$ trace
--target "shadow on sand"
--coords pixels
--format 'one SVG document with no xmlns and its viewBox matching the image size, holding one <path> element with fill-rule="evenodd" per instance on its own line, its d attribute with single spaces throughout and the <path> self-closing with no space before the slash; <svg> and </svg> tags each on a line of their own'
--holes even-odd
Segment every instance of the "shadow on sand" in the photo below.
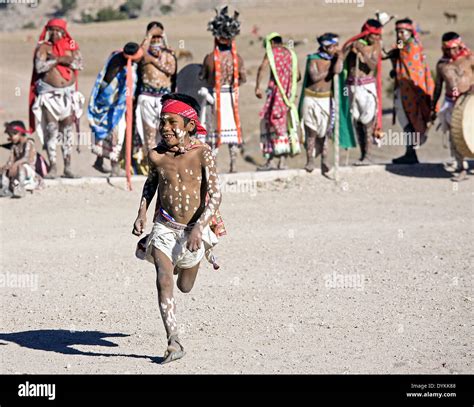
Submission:
<svg viewBox="0 0 474 407">
<path fill-rule="evenodd" d="M 47 330 L 39 330 L 18 332 L 6 333 L 0 333 L 0 340 L 14 343 L 22 347 L 31 349 L 58 353 L 68 355 L 96 356 L 111 357 L 126 357 L 142 359 L 149 359 L 153 362 L 157 363 L 161 363 L 163 359 L 162 357 L 143 355 L 116 353 L 107 353 L 83 351 L 74 348 L 73 346 L 84 345 L 89 346 L 118 347 L 118 345 L 105 338 L 120 338 L 129 336 L 130 335 L 119 333 L 107 333 L 96 331 L 74 331 L 58 329 L 59 330 L 49 329 Z"/>
<path fill-rule="evenodd" d="M 445 170 L 443 164 L 429 163 L 424 164 L 406 165 L 393 164 L 389 164 L 385 165 L 386 171 L 396 175 L 409 177 L 422 178 L 451 178 L 453 174 Z"/>
</svg>

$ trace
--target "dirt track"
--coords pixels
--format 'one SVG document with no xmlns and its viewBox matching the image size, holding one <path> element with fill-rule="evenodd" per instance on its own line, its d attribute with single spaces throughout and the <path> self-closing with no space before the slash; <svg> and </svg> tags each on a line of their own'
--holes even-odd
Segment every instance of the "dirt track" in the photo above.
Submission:
<svg viewBox="0 0 474 407">
<path fill-rule="evenodd" d="M 20 201 L 0 199 L 0 373 L 469 373 L 473 373 L 472 334 L 472 263 L 474 176 L 459 185 L 450 182 L 441 168 L 434 164 L 405 170 L 375 171 L 362 168 L 345 173 L 339 186 L 317 175 L 266 184 L 256 189 L 254 184 L 226 187 L 222 210 L 229 234 L 220 243 L 216 253 L 222 266 L 217 273 L 204 263 L 191 294 L 177 294 L 181 338 L 188 354 L 183 360 L 163 367 L 157 363 L 165 348 L 165 335 L 158 310 L 153 266 L 134 258 L 136 239 L 131 233 L 142 186 L 137 183 L 132 193 L 105 184 L 51 187 Z M 472 1 L 460 0 L 448 5 L 444 0 L 387 2 L 366 0 L 364 7 L 294 0 L 290 8 L 269 6 L 267 2 L 241 10 L 243 25 L 237 44 L 248 68 L 249 82 L 242 87 L 241 112 L 248 161 L 239 160 L 239 171 L 253 171 L 262 160 L 258 145 L 258 113 L 263 103 L 253 95 L 256 71 L 264 50 L 249 32 L 256 23 L 264 35 L 277 29 L 284 37 L 310 41 L 296 48 L 301 67 L 306 54 L 315 50 L 314 37 L 326 31 L 338 32 L 343 40 L 359 31 L 363 21 L 379 9 L 402 18 L 408 15 L 421 24 L 423 44 L 432 69 L 440 55 L 440 36 L 444 31 L 457 30 L 472 48 L 474 39 Z M 0 60 L 1 89 L 0 120 L 27 119 L 27 99 L 33 47 L 40 30 L 26 30 L 0 35 L 0 51 L 10 57 Z M 80 78 L 80 90 L 88 97 L 96 76 L 109 53 L 129 41 L 141 41 L 148 19 L 69 26 L 83 53 L 86 67 Z M 195 58 L 191 62 L 200 63 L 213 44 L 205 25 L 214 13 L 210 11 L 161 18 L 174 48 L 182 41 Z M 436 163 L 449 159 L 439 132 L 432 130 L 427 143 L 417 152 L 421 162 Z M 74 154 L 73 168 L 82 175 L 98 175 L 91 167 L 94 158 L 85 147 L 80 155 Z M 374 162 L 386 162 L 402 153 L 402 146 L 386 146 L 373 150 Z M 459 22 L 446 26 L 443 11 L 458 12 Z M 393 22 L 383 36 L 387 48 L 394 42 Z M 303 154 L 288 163 L 292 168 L 303 168 Z M 386 114 L 383 129 L 400 130 Z M 219 169 L 226 170 L 227 152 L 219 154 Z M 392 99 L 384 93 L 383 108 L 391 108 Z M 389 86 L 388 67 L 384 66 L 384 90 Z M 82 116 L 82 131 L 88 131 L 86 116 Z M 349 163 L 357 158 L 357 149 L 350 152 Z M 0 148 L 0 165 L 8 152 Z M 18 287 L 18 277 L 25 286 Z"/>
<path fill-rule="evenodd" d="M 472 279 L 468 271 L 472 264 L 474 176 L 455 187 L 436 166 L 416 169 L 412 174 L 364 170 L 346 173 L 339 186 L 317 175 L 266 184 L 255 189 L 226 189 L 222 210 L 229 234 L 220 241 L 217 252 L 222 268 L 216 272 L 204 263 L 191 294 L 177 293 L 178 313 L 182 339 L 188 353 L 182 361 L 163 366 L 156 363 L 165 349 L 165 335 L 158 311 L 153 267 L 133 257 L 136 239 L 130 232 L 137 208 L 141 184 L 132 193 L 106 185 L 52 187 L 22 200 L 1 200 L 1 294 L 0 373 L 269 373 L 472 373 L 471 325 L 472 305 Z M 15 287 L 14 277 L 29 278 L 24 288 Z"/>
</svg>

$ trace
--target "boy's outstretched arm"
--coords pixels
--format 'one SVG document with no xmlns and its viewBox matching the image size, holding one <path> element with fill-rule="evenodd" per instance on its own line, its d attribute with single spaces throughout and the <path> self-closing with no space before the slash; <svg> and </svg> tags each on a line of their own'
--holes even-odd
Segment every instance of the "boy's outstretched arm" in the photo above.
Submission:
<svg viewBox="0 0 474 407">
<path fill-rule="evenodd" d="M 139 236 L 143 233 L 146 225 L 146 213 L 149 206 L 156 192 L 158 185 L 158 181 L 159 175 L 156 167 L 152 165 L 149 165 L 149 171 L 147 179 L 144 185 L 137 218 L 133 226 L 132 234 Z"/>
</svg>

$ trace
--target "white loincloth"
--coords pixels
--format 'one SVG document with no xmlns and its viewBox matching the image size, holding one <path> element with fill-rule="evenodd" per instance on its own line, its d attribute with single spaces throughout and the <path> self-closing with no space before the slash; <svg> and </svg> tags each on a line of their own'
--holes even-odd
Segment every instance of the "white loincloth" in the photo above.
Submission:
<svg viewBox="0 0 474 407">
<path fill-rule="evenodd" d="M 331 118 L 331 96 L 321 97 L 310 96 L 305 92 L 302 109 L 302 123 L 316 133 L 318 138 L 322 138 L 325 137 L 330 126 Z"/>
<path fill-rule="evenodd" d="M 367 83 L 369 84 L 349 85 L 349 94 L 351 102 L 351 114 L 353 119 L 365 125 L 370 123 L 375 119 L 377 112 L 377 92 L 375 83 Z"/>
<path fill-rule="evenodd" d="M 32 191 L 38 188 L 41 184 L 41 178 L 36 172 L 34 168 L 29 164 L 24 163 L 26 164 L 22 164 L 22 166 L 25 171 L 25 175 L 24 186 L 25 190 Z"/>
<path fill-rule="evenodd" d="M 149 127 L 157 129 L 157 138 L 158 136 L 158 128 L 161 112 L 162 107 L 161 100 L 162 96 L 152 96 L 143 94 L 139 94 L 137 101 L 137 105 L 135 113 L 137 118 L 140 118 L 136 122 L 136 127 L 142 143 L 145 143 L 145 134 L 143 124 L 144 123 Z M 156 140 L 157 144 L 160 140 Z"/>
<path fill-rule="evenodd" d="M 239 144 L 238 134 L 234 114 L 234 97 L 233 88 L 228 85 L 221 87 L 220 98 L 221 131 L 221 144 Z M 217 131 L 217 121 L 216 108 L 217 99 L 214 91 L 211 95 L 215 101 L 214 104 L 207 103 L 206 110 L 203 114 L 205 118 L 205 126 L 208 131 L 208 138 L 207 142 L 212 145 L 216 145 L 218 136 Z M 199 140 L 204 141 L 202 137 Z"/>
<path fill-rule="evenodd" d="M 165 254 L 171 261 L 173 265 L 182 269 L 186 269 L 196 266 L 203 258 L 207 251 L 217 244 L 218 240 L 215 234 L 213 233 L 208 225 L 203 229 L 201 246 L 197 251 L 192 252 L 186 248 L 190 230 L 173 228 L 169 222 L 161 222 L 159 217 L 154 224 L 151 232 L 146 242 L 146 252 L 145 259 L 154 264 L 154 260 L 152 254 L 152 248 L 155 247 Z M 187 225 L 180 225 L 184 227 Z"/>
<path fill-rule="evenodd" d="M 32 109 L 35 117 L 36 125 L 36 132 L 42 144 L 44 144 L 44 135 L 47 123 L 43 115 L 42 107 L 44 106 L 58 122 L 73 116 L 78 120 L 82 116 L 85 97 L 79 92 L 75 90 L 75 84 L 64 88 L 56 88 L 45 82 L 40 79 L 36 83 L 36 88 L 37 94 Z"/>
<path fill-rule="evenodd" d="M 456 102 L 451 99 L 445 98 L 444 102 L 440 109 L 438 114 L 438 118 L 441 124 L 441 129 L 443 133 L 445 133 L 450 132 L 452 115 L 455 103 Z"/>
</svg>

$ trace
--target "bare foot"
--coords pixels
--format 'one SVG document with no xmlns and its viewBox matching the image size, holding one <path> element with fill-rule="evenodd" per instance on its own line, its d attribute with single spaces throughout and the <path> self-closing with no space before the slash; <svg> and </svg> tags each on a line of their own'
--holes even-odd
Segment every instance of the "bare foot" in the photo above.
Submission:
<svg viewBox="0 0 474 407">
<path fill-rule="evenodd" d="M 321 171 L 322 175 L 327 175 L 329 173 L 330 169 L 330 168 L 327 164 L 323 163 L 322 165 L 321 163 Z"/>
<path fill-rule="evenodd" d="M 287 166 L 285 157 L 281 157 L 278 164 L 278 169 L 280 170 L 284 170 L 288 169 L 288 164 Z"/>
<path fill-rule="evenodd" d="M 315 167 L 314 159 L 312 160 L 308 160 L 308 161 L 304 168 L 306 171 L 310 173 L 314 171 Z"/>
</svg>

